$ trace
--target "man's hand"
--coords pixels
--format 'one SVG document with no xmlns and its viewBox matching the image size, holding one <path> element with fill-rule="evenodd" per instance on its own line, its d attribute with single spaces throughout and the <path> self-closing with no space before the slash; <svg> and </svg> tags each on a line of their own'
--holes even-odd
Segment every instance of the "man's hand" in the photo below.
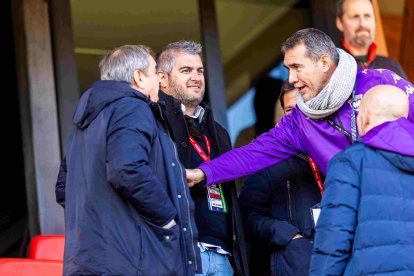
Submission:
<svg viewBox="0 0 414 276">
<path fill-rule="evenodd" d="M 304 237 L 300 234 L 296 234 L 292 239 L 293 240 Z"/>
<path fill-rule="evenodd" d="M 176 225 L 176 223 L 174 219 L 172 219 L 172 220 L 161 228 L 166 229 L 170 229 Z"/>
<path fill-rule="evenodd" d="M 189 187 L 191 187 L 205 179 L 205 175 L 203 171 L 200 169 L 186 169 L 186 176 Z"/>
</svg>

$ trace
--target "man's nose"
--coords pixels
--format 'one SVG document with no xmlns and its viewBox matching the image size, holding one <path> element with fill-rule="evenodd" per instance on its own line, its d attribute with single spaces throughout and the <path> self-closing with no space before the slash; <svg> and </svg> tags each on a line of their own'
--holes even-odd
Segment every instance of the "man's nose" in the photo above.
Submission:
<svg viewBox="0 0 414 276">
<path fill-rule="evenodd" d="M 191 80 L 200 81 L 202 76 L 202 73 L 195 70 L 193 72 L 192 70 L 191 76 Z"/>
<path fill-rule="evenodd" d="M 369 19 L 362 17 L 360 17 L 359 22 L 360 27 L 363 27 L 364 29 L 368 29 L 370 24 L 369 23 Z"/>
<path fill-rule="evenodd" d="M 289 72 L 289 76 L 288 80 L 290 84 L 291 83 L 293 84 L 297 82 L 298 82 L 297 74 L 295 72 L 291 71 Z"/>
</svg>

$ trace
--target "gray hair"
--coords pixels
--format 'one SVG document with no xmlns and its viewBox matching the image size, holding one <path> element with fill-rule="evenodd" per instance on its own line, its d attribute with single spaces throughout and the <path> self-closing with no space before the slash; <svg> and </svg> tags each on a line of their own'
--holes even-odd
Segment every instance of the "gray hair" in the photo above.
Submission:
<svg viewBox="0 0 414 276">
<path fill-rule="evenodd" d="M 343 7 L 344 3 L 347 0 L 338 0 L 336 3 L 336 16 L 341 19 L 342 19 L 342 18 L 344 11 Z M 371 3 L 372 5 L 372 0 L 369 0 Z"/>
<path fill-rule="evenodd" d="M 168 74 L 170 74 L 175 64 L 175 58 L 178 54 L 182 54 L 199 55 L 202 59 L 202 48 L 201 44 L 193 41 L 188 41 L 182 40 L 172 43 L 168 44 L 168 45 L 161 49 L 157 56 L 156 60 L 157 64 L 157 70 L 162 71 Z"/>
<path fill-rule="evenodd" d="M 100 62 L 99 66 L 101 73 L 101 80 L 114 80 L 128 83 L 129 85 L 134 83 L 133 75 L 136 70 L 142 70 L 146 75 L 146 70 L 149 66 L 149 62 L 148 58 L 151 56 L 154 57 L 154 53 L 148 46 L 142 45 L 123 45 L 112 50 L 103 57 Z"/>
<path fill-rule="evenodd" d="M 307 28 L 298 31 L 290 37 L 282 44 L 281 51 L 284 54 L 289 50 L 301 44 L 305 46 L 307 51 L 306 55 L 314 61 L 318 61 L 322 55 L 327 55 L 333 60 L 336 65 L 338 65 L 339 59 L 339 55 L 337 51 L 336 47 L 331 38 L 325 33 L 317 29 L 313 28 Z"/>
</svg>

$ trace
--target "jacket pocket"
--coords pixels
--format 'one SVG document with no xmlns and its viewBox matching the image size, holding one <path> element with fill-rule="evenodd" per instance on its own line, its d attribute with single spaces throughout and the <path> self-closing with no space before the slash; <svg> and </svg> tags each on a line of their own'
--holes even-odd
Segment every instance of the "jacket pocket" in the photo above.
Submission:
<svg viewBox="0 0 414 276">
<path fill-rule="evenodd" d="M 291 240 L 283 250 L 276 251 L 272 253 L 271 260 L 271 276 L 278 275 L 307 276 L 309 273 L 310 262 L 313 245 L 313 241 L 309 239 L 303 238 L 297 238 L 299 239 Z"/>
<path fill-rule="evenodd" d="M 141 227 L 141 239 L 140 270 L 140 275 L 184 275 L 182 254 L 180 246 L 180 237 L 179 224 L 169 229 L 165 229 L 152 223 L 144 220 Z"/>
</svg>

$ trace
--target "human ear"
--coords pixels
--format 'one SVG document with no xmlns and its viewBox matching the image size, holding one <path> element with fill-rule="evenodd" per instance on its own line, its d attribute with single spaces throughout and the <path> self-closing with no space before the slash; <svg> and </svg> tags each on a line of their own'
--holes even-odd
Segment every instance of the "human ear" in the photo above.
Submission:
<svg viewBox="0 0 414 276">
<path fill-rule="evenodd" d="M 331 64 L 331 60 L 329 56 L 325 54 L 321 56 L 320 60 L 322 63 L 322 67 L 324 73 L 325 71 L 325 73 L 329 71 Z"/>
<path fill-rule="evenodd" d="M 370 128 L 371 122 L 371 116 L 370 112 L 366 109 L 365 109 L 361 112 L 363 112 L 360 123 L 361 123 L 361 131 L 360 135 L 364 135 L 369 131 L 371 127 Z"/>
<path fill-rule="evenodd" d="M 134 73 L 133 77 L 136 85 L 140 88 L 144 87 L 143 86 L 143 82 L 142 77 L 143 72 L 139 70 L 135 70 Z"/>
<path fill-rule="evenodd" d="M 158 71 L 157 74 L 159 78 L 160 82 L 160 85 L 161 89 L 166 88 L 167 88 L 168 84 L 168 74 L 164 72 L 160 71 Z"/>
<path fill-rule="evenodd" d="M 343 26 L 342 20 L 338 17 L 336 17 L 336 25 L 337 29 L 341 32 L 343 32 L 344 29 Z"/>
</svg>

